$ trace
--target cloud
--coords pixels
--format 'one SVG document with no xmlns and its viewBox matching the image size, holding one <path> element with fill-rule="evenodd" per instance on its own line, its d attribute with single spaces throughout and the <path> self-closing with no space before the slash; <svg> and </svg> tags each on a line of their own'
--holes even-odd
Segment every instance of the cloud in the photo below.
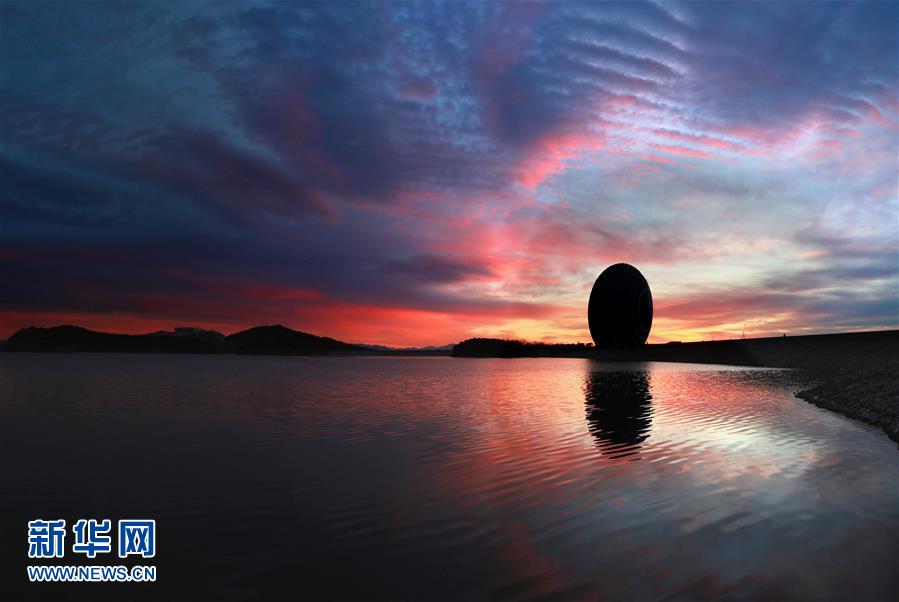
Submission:
<svg viewBox="0 0 899 602">
<path fill-rule="evenodd" d="M 778 329 L 895 327 L 897 220 L 895 161 L 897 138 L 896 5 L 889 3 L 436 3 L 389 5 L 362 3 L 138 3 L 125 12 L 114 5 L 72 2 L 57 6 L 17 3 L 0 6 L 0 258 L 0 308 L 20 320 L 108 313 L 134 328 L 178 319 L 238 326 L 286 315 L 297 328 L 329 327 L 354 340 L 433 343 L 520 328 L 523 337 L 585 338 L 576 309 L 599 269 L 618 260 L 635 262 L 650 276 L 662 316 L 654 336 L 680 338 L 727 330 L 752 316 L 775 315 Z M 431 319 L 438 328 L 407 328 Z"/>
</svg>

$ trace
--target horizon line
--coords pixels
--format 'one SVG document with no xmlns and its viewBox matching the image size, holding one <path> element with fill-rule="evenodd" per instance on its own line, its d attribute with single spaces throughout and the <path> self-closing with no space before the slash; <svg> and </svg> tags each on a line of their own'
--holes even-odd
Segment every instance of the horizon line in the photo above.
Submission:
<svg viewBox="0 0 899 602">
<path fill-rule="evenodd" d="M 578 345 L 595 346 L 594 342 L 551 342 L 518 338 L 508 338 L 500 336 L 474 336 L 440 345 L 435 344 L 416 346 L 393 346 L 373 343 L 349 342 L 326 335 L 320 335 L 286 326 L 280 323 L 268 323 L 247 327 L 227 334 L 214 329 L 197 326 L 173 326 L 171 331 L 163 330 L 136 333 L 101 331 L 70 323 L 50 326 L 24 326 L 17 329 L 7 338 L 0 341 L 8 341 L 19 332 L 30 328 L 47 330 L 64 327 L 78 328 L 89 332 L 119 336 L 145 336 L 161 333 L 174 333 L 178 330 L 194 330 L 215 333 L 227 337 L 257 328 L 278 327 L 319 338 L 334 340 L 348 345 L 374 347 L 397 350 L 427 349 L 432 348 L 437 349 L 455 345 L 467 340 L 493 340 L 512 341 L 526 344 L 551 346 Z M 839 331 L 835 332 L 818 332 L 795 334 L 784 333 L 779 336 L 742 337 L 736 338 L 691 340 L 691 341 L 670 340 L 654 343 L 645 342 L 645 346 L 656 345 L 706 343 L 807 337 L 884 332 L 899 332 L 899 325 L 885 327 L 876 327 L 872 329 Z"/>
</svg>

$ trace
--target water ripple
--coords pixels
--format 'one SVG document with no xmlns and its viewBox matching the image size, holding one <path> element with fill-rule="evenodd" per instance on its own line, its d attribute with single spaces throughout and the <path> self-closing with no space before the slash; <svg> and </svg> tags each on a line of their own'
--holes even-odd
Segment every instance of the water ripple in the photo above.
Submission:
<svg viewBox="0 0 899 602">
<path fill-rule="evenodd" d="M 646 600 L 887 599 L 899 586 L 888 559 L 899 556 L 899 452 L 875 430 L 794 399 L 797 378 L 790 371 L 661 364 L 604 365 L 584 360 L 469 360 L 445 358 L 370 359 L 79 356 L 12 356 L 0 366 L 0 455 L 5 478 L 0 483 L 4 533 L 16 533 L 34 516 L 80 513 L 97 517 L 141 513 L 157 518 L 166 545 L 158 560 L 168 576 L 158 589 L 161 599 L 212 591 L 217 598 L 456 599 L 635 599 Z M 56 443 L 53 447 L 35 445 L 34 424 Z M 0 560 L 22 564 L 19 541 Z M 208 578 L 200 585 L 191 580 L 198 570 Z M 58 449 L 79 450 L 61 458 Z"/>
</svg>

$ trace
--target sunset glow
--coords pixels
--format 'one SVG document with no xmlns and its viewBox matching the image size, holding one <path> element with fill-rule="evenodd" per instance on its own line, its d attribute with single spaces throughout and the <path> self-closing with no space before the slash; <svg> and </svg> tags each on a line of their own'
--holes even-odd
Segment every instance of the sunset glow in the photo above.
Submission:
<svg viewBox="0 0 899 602">
<path fill-rule="evenodd" d="M 268 322 L 346 341 L 398 346 L 442 345 L 478 335 L 560 342 L 589 341 L 585 306 L 594 279 L 608 265 L 624 261 L 639 267 L 652 288 L 656 312 L 650 343 L 895 328 L 899 325 L 899 102 L 897 3 L 621 3 L 273 4 L 168 2 L 121 8 L 113 4 L 0 4 L 0 143 L 0 339 L 25 326 L 71 323 L 98 330 L 137 333 L 190 325 L 232 332 Z"/>
</svg>

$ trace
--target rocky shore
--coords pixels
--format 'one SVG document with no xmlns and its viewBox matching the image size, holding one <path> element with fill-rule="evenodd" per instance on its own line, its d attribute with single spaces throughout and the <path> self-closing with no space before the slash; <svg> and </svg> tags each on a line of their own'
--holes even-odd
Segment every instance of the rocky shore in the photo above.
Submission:
<svg viewBox="0 0 899 602">
<path fill-rule="evenodd" d="M 812 378 L 821 383 L 811 388 L 798 392 L 796 396 L 813 404 L 880 427 L 888 436 L 899 444 L 899 363 L 884 363 L 873 367 L 852 367 L 828 374 L 815 371 L 811 373 Z"/>
</svg>

